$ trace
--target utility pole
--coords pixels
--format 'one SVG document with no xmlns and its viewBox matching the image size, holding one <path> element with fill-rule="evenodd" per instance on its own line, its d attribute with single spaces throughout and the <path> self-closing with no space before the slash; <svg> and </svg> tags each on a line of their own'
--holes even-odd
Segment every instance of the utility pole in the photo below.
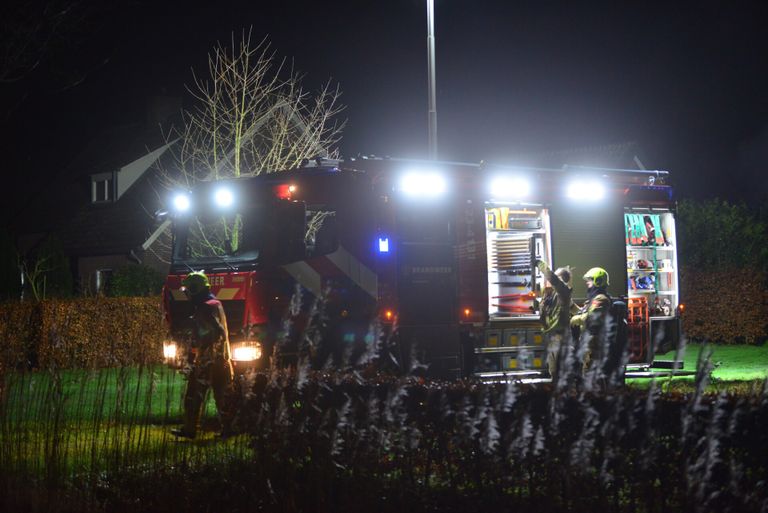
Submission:
<svg viewBox="0 0 768 513">
<path fill-rule="evenodd" d="M 427 0 L 427 23 L 428 34 L 427 38 L 428 56 L 428 139 L 429 157 L 432 161 L 437 159 L 437 123 L 436 104 L 435 81 L 435 48 L 434 25 L 434 0 Z"/>
</svg>

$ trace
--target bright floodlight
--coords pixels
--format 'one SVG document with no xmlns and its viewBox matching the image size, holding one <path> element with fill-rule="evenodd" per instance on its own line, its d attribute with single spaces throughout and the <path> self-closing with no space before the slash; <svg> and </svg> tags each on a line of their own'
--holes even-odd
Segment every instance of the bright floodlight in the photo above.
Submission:
<svg viewBox="0 0 768 513">
<path fill-rule="evenodd" d="M 250 343 L 245 343 L 245 344 L 235 347 L 232 353 L 232 359 L 238 361 L 252 361 L 260 359 L 263 353 L 261 345 L 257 343 L 256 344 Z"/>
<path fill-rule="evenodd" d="M 190 208 L 191 204 L 190 199 L 188 195 L 183 193 L 180 193 L 175 196 L 173 200 L 173 204 L 176 210 L 180 212 L 186 211 Z"/>
<path fill-rule="evenodd" d="M 176 358 L 178 350 L 177 345 L 173 342 L 165 341 L 163 348 L 163 354 L 164 358 L 168 360 L 172 360 Z"/>
<path fill-rule="evenodd" d="M 529 181 L 521 177 L 496 177 L 491 183 L 491 195 L 498 198 L 520 198 L 528 196 L 530 194 L 531 186 Z"/>
<path fill-rule="evenodd" d="M 576 200 L 589 201 L 595 201 L 603 199 L 605 195 L 605 186 L 600 182 L 596 180 L 592 180 L 590 181 L 576 181 L 569 184 L 566 193 L 568 197 Z"/>
<path fill-rule="evenodd" d="M 401 179 L 400 184 L 400 188 L 406 195 L 416 197 L 437 197 L 443 195 L 446 190 L 446 182 L 444 176 L 435 172 L 412 172 L 404 175 Z"/>
<path fill-rule="evenodd" d="M 230 207 L 234 202 L 234 196 L 232 192 L 229 188 L 221 187 L 217 189 L 214 195 L 214 200 L 217 206 L 224 208 Z"/>
</svg>

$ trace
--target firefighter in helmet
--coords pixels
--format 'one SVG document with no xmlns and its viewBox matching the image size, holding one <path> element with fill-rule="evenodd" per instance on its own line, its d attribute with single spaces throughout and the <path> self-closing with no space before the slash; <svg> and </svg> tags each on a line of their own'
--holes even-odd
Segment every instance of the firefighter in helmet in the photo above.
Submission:
<svg viewBox="0 0 768 513">
<path fill-rule="evenodd" d="M 598 267 L 593 267 L 583 275 L 587 288 L 587 296 L 586 301 L 578 313 L 571 318 L 571 327 L 578 328 L 581 334 L 581 341 L 587 345 L 584 357 L 583 369 L 585 373 L 591 366 L 593 361 L 599 361 L 605 357 L 603 349 L 603 341 L 601 336 L 612 302 L 607 290 L 609 283 L 609 275 L 605 269 Z"/>
<path fill-rule="evenodd" d="M 541 322 L 543 326 L 543 335 L 547 348 L 547 364 L 550 375 L 555 382 L 557 371 L 559 355 L 567 348 L 562 344 L 568 344 L 570 340 L 569 333 L 569 325 L 571 314 L 578 310 L 576 306 L 572 301 L 571 272 L 569 268 L 562 267 L 553 272 L 544 261 L 539 260 L 536 265 L 549 284 L 544 289 L 539 305 Z"/>
<path fill-rule="evenodd" d="M 222 427 L 222 436 L 231 435 L 233 382 L 233 373 L 226 319 L 222 304 L 211 292 L 209 280 L 203 272 L 192 272 L 183 279 L 182 288 L 192 304 L 194 313 L 190 316 L 191 326 L 191 346 L 188 353 L 190 366 L 184 398 L 184 427 L 171 431 L 175 436 L 194 438 L 198 430 L 207 391 L 212 388 L 217 409 Z"/>
</svg>

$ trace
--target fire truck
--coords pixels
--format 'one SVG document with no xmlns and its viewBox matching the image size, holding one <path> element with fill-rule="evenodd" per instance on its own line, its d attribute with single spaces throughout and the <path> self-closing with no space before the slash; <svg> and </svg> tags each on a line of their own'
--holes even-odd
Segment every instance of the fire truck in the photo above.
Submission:
<svg viewBox="0 0 768 513">
<path fill-rule="evenodd" d="M 555 170 L 475 163 L 424 161 L 383 158 L 357 158 L 344 160 L 317 159 L 295 169 L 232 180 L 204 182 L 190 191 L 182 191 L 172 200 L 173 241 L 172 262 L 162 295 L 170 336 L 164 347 L 166 359 L 174 360 L 191 307 L 181 288 L 182 278 L 193 270 L 205 271 L 226 312 L 236 368 L 262 367 L 278 341 L 285 340 L 285 320 L 298 295 L 308 298 L 324 297 L 339 322 L 331 335 L 342 345 L 362 341 L 373 318 L 394 330 L 404 358 L 412 357 L 427 366 L 430 375 L 444 378 L 546 376 L 546 349 L 536 300 L 546 283 L 535 262 L 543 259 L 552 268 L 569 265 L 573 272 L 574 299 L 578 305 L 587 294 L 581 275 L 596 265 L 609 271 L 611 297 L 626 301 L 630 358 L 636 362 L 650 362 L 656 346 L 676 347 L 680 334 L 680 309 L 674 199 L 668 172 L 566 166 Z"/>
</svg>

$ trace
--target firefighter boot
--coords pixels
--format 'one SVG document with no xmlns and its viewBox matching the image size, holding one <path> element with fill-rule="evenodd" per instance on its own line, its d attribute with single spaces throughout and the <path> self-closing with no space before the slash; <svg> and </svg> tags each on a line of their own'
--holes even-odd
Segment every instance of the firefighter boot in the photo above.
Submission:
<svg viewBox="0 0 768 513">
<path fill-rule="evenodd" d="M 187 387 L 184 398 L 184 424 L 182 428 L 174 431 L 180 432 L 177 436 L 182 436 L 188 438 L 195 438 L 200 422 L 207 387 L 203 380 L 195 375 L 191 375 L 188 380 Z"/>
<path fill-rule="evenodd" d="M 177 437 L 182 438 L 194 439 L 196 434 L 187 432 L 184 428 L 177 428 L 171 430 L 171 434 L 172 434 Z"/>
</svg>

